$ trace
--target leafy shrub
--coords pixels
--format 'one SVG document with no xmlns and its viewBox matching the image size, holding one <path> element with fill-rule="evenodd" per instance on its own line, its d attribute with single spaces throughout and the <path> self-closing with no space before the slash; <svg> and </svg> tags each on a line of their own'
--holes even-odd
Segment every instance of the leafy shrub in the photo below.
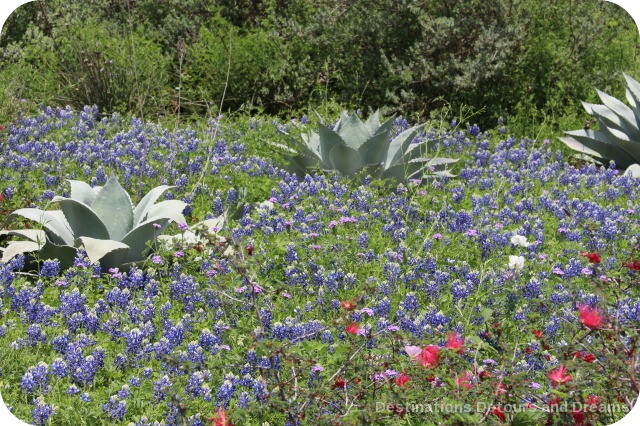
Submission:
<svg viewBox="0 0 640 426">
<path fill-rule="evenodd" d="M 275 42 L 269 38 L 267 33 L 262 31 L 245 32 L 238 29 L 220 17 L 216 17 L 205 27 L 200 30 L 200 39 L 187 51 L 184 72 L 185 97 L 191 104 L 204 105 L 212 104 L 216 107 L 220 104 L 220 100 L 224 98 L 226 108 L 237 109 L 243 106 L 261 105 L 273 97 L 272 93 L 277 86 L 277 80 L 287 65 L 281 56 Z"/>
<path fill-rule="evenodd" d="M 97 105 L 104 113 L 116 110 L 133 111 L 141 115 L 146 111 L 156 111 L 163 105 L 168 83 L 167 60 L 162 54 L 159 47 L 147 39 L 140 32 L 124 35 L 109 31 L 96 25 L 88 25 L 81 27 L 71 27 L 60 34 L 58 39 L 64 39 L 65 43 L 60 45 L 60 54 L 55 64 L 59 72 L 61 88 L 61 101 L 77 108 L 87 105 Z"/>
</svg>

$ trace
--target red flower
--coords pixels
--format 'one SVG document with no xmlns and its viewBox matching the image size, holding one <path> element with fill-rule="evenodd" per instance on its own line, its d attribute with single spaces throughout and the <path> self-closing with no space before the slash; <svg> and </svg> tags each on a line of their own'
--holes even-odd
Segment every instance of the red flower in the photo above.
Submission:
<svg viewBox="0 0 640 426">
<path fill-rule="evenodd" d="M 403 373 L 400 374 L 400 375 L 396 377 L 394 381 L 396 385 L 401 386 L 399 387 L 404 387 L 409 380 L 409 376 Z"/>
<path fill-rule="evenodd" d="M 580 255 L 584 257 L 587 257 L 590 263 L 600 263 L 601 261 L 601 256 L 597 253 L 580 252 Z"/>
<path fill-rule="evenodd" d="M 534 330 L 533 333 L 536 338 L 541 339 L 543 336 L 543 332 L 540 330 Z"/>
<path fill-rule="evenodd" d="M 588 353 L 582 358 L 585 362 L 590 363 L 594 362 L 596 358 L 592 353 Z"/>
<path fill-rule="evenodd" d="M 356 305 L 350 302 L 346 301 L 341 301 L 340 303 L 342 308 L 343 308 L 348 311 L 351 311 L 355 309 L 356 307 Z"/>
<path fill-rule="evenodd" d="M 471 389 L 472 385 L 473 374 L 470 372 L 464 372 L 466 373 L 462 376 L 457 378 L 457 382 L 458 386 L 463 387 L 467 389 Z"/>
<path fill-rule="evenodd" d="M 213 426 L 233 426 L 233 425 L 230 420 L 227 420 L 226 413 L 224 408 L 219 408 L 217 412 L 215 417 L 208 419 L 211 421 Z"/>
<path fill-rule="evenodd" d="M 596 395 L 590 395 L 586 398 L 585 403 L 586 405 L 590 406 L 599 405 L 601 401 L 599 397 Z"/>
<path fill-rule="evenodd" d="M 453 332 L 448 335 L 448 340 L 446 346 L 447 349 L 456 350 L 458 354 L 462 354 L 464 350 L 463 346 L 464 342 L 464 337 L 459 336 L 457 333 Z"/>
<path fill-rule="evenodd" d="M 500 407 L 493 407 L 491 411 L 489 412 L 499 418 L 502 422 L 506 421 L 506 417 L 503 411 Z"/>
<path fill-rule="evenodd" d="M 423 348 L 422 352 L 417 356 L 417 360 L 425 367 L 434 367 L 438 365 L 439 359 L 439 354 L 440 348 L 436 346 L 432 345 L 428 345 L 427 347 Z"/>
<path fill-rule="evenodd" d="M 245 250 L 246 250 L 248 256 L 252 256 L 254 251 L 254 247 L 250 244 L 249 244 L 245 246 Z"/>
<path fill-rule="evenodd" d="M 631 270 L 636 271 L 640 271 L 640 261 L 636 260 L 634 260 L 630 262 L 624 262 L 623 265 Z"/>
<path fill-rule="evenodd" d="M 548 373 L 548 377 L 551 381 L 552 386 L 556 386 L 559 384 L 565 383 L 571 380 L 571 376 L 567 374 L 567 370 L 564 365 L 560 365 L 557 369 L 555 369 Z"/>
<path fill-rule="evenodd" d="M 339 388 L 342 389 L 346 388 L 346 382 L 344 379 L 340 378 L 336 379 L 332 388 L 333 389 Z"/>
<path fill-rule="evenodd" d="M 358 334 L 358 333 L 361 329 L 359 325 L 357 323 L 353 323 L 354 322 L 351 323 L 345 327 L 345 331 L 348 333 L 353 334 Z"/>
<path fill-rule="evenodd" d="M 495 395 L 506 394 L 508 391 L 508 387 L 503 383 L 498 383 L 496 387 Z"/>
<path fill-rule="evenodd" d="M 584 421 L 586 420 L 586 412 L 582 411 L 576 409 L 571 410 L 571 414 L 574 420 L 574 424 L 577 426 L 584 425 Z"/>
<path fill-rule="evenodd" d="M 390 408 L 394 415 L 396 415 L 402 417 L 406 414 L 406 410 L 402 407 L 399 406 L 395 404 L 391 404 Z"/>
<path fill-rule="evenodd" d="M 580 321 L 587 327 L 591 329 L 598 329 L 603 327 L 604 321 L 604 317 L 600 313 L 597 308 L 593 308 L 588 305 L 582 305 L 578 307 L 579 313 Z"/>
</svg>

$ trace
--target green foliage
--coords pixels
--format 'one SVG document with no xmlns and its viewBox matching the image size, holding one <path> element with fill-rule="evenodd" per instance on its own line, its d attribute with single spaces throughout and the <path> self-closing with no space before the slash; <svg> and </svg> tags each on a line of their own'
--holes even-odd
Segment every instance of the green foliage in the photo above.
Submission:
<svg viewBox="0 0 640 426">
<path fill-rule="evenodd" d="M 10 116 L 16 100 L 27 99 L 26 109 L 41 102 L 52 105 L 95 103 L 104 109 L 141 113 L 172 112 L 216 115 L 221 104 L 223 111 L 258 110 L 283 116 L 329 101 L 370 112 L 379 105 L 386 114 L 399 112 L 415 121 L 465 106 L 478 113 L 475 121 L 483 128 L 492 128 L 499 116 L 507 118 L 512 132 L 550 138 L 565 128 L 582 124 L 577 99 L 596 100 L 591 98 L 593 84 L 616 96 L 621 94 L 620 73 L 638 74 L 638 28 L 621 7 L 601 0 L 543 2 L 536 0 L 373 0 L 366 2 L 347 2 L 343 0 L 223 0 L 212 2 L 201 0 L 130 1 L 92 0 L 81 2 L 41 0 L 23 6 L 9 19 L 0 42 L 3 60 L 0 82 L 5 93 L 0 95 L 0 114 Z M 109 79 L 98 72 L 106 62 L 113 71 Z M 84 60 L 100 66 L 89 69 Z"/>
<path fill-rule="evenodd" d="M 588 128 L 565 132 L 569 136 L 560 138 L 562 142 L 575 151 L 601 159 L 604 164 L 614 160 L 618 167 L 624 168 L 640 163 L 640 83 L 629 76 L 625 74 L 627 85 L 626 96 L 631 108 L 615 98 L 597 89 L 598 96 L 604 104 L 600 105 L 583 102 L 584 109 L 594 117 L 599 125 L 599 131 Z"/>
<path fill-rule="evenodd" d="M 64 39 L 65 43 L 60 43 L 54 66 L 58 71 L 62 91 L 60 100 L 77 108 L 87 105 L 97 105 L 102 112 L 119 111 L 131 111 L 141 115 L 148 111 L 158 111 L 165 102 L 163 98 L 168 82 L 167 61 L 156 44 L 146 39 L 141 32 L 124 35 L 109 31 L 96 25 L 90 25 L 79 27 L 69 27 L 58 35 L 57 40 Z"/>
<path fill-rule="evenodd" d="M 216 17 L 200 30 L 199 40 L 187 50 L 183 78 L 185 105 L 190 110 L 205 107 L 208 112 L 211 105 L 216 111 L 222 99 L 224 99 L 225 108 L 235 109 L 268 103 L 273 97 L 272 92 L 277 89 L 277 81 L 286 67 L 286 63 L 280 54 L 278 46 L 265 32 L 260 30 L 244 33 L 220 17 Z"/>
<path fill-rule="evenodd" d="M 60 210 L 47 211 L 35 208 L 18 209 L 9 215 L 8 219 L 20 217 L 40 223 L 46 229 L 42 230 L 27 229 L 18 231 L 12 230 L 0 230 L 0 235 L 20 236 L 28 241 L 11 241 L 3 251 L 2 261 L 7 262 L 17 255 L 37 251 L 40 259 L 59 259 L 62 268 L 67 268 L 72 265 L 78 249 L 82 247 L 93 264 L 99 262 L 103 270 L 117 267 L 127 271 L 131 265 L 144 261 L 149 248 L 149 243 L 153 242 L 167 225 L 172 221 L 182 223 L 186 222 L 181 212 L 187 206 L 184 202 L 177 200 L 169 200 L 154 204 L 164 191 L 172 187 L 164 185 L 156 187 L 144 196 L 137 206 L 133 207 L 128 193 L 119 185 L 117 177 L 113 175 L 106 183 L 104 187 L 91 187 L 82 181 L 70 180 L 71 190 L 71 198 L 55 197 L 52 201 L 60 206 Z"/>
<path fill-rule="evenodd" d="M 437 158 L 427 159 L 423 157 L 428 149 L 433 147 L 437 140 L 419 143 L 415 140 L 424 125 L 414 126 L 402 132 L 389 142 L 393 116 L 381 124 L 378 110 L 364 122 L 354 112 L 351 116 L 344 110 L 339 120 L 333 127 L 326 126 L 319 117 L 318 131 L 302 135 L 301 140 L 294 139 L 301 152 L 297 155 L 290 157 L 290 169 L 302 179 L 308 169 L 336 170 L 343 176 L 352 177 L 361 172 L 376 178 L 392 179 L 398 182 L 405 182 L 410 178 L 418 179 L 427 176 L 453 176 L 444 169 L 444 165 L 458 161 L 450 158 Z"/>
</svg>

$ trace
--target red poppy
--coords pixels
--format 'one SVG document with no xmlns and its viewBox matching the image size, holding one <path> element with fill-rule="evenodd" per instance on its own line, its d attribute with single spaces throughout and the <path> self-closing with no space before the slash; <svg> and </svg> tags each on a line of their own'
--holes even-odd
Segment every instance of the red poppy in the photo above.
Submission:
<svg viewBox="0 0 640 426">
<path fill-rule="evenodd" d="M 533 333 L 536 338 L 541 339 L 543 336 L 543 332 L 540 330 L 534 330 Z"/>
<path fill-rule="evenodd" d="M 463 387 L 467 389 L 471 389 L 473 385 L 472 382 L 473 378 L 473 374 L 470 372 L 464 372 L 466 373 L 462 376 L 457 378 L 457 382 L 458 386 Z"/>
</svg>

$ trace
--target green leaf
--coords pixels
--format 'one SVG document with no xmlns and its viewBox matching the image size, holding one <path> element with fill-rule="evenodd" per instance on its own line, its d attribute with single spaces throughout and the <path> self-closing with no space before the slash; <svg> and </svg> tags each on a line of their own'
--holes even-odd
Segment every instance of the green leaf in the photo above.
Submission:
<svg viewBox="0 0 640 426">
<path fill-rule="evenodd" d="M 511 426 L 536 426 L 544 423 L 544 418 L 546 417 L 546 413 L 542 411 L 532 409 L 525 411 L 517 411 L 513 416 L 511 420 Z"/>
<path fill-rule="evenodd" d="M 2 256 L 2 262 L 7 263 L 16 256 L 26 253 L 38 251 L 40 249 L 40 245 L 38 243 L 31 241 L 11 241 L 3 251 Z"/>
<path fill-rule="evenodd" d="M 400 164 L 409 146 L 413 140 L 420 131 L 424 125 L 419 125 L 410 128 L 404 131 L 394 138 L 390 144 L 387 158 L 384 165 L 386 170 L 393 166 Z"/>
<path fill-rule="evenodd" d="M 628 75 L 623 73 L 627 84 L 626 95 L 627 99 L 632 106 L 632 110 L 633 109 L 636 116 L 636 122 L 640 127 L 640 83 Z"/>
<path fill-rule="evenodd" d="M 95 212 L 107 229 L 109 234 L 109 239 L 119 241 L 132 229 L 133 223 L 133 209 L 130 197 L 126 191 L 122 188 L 116 176 L 112 175 L 98 194 L 91 205 L 91 209 Z M 79 234 L 84 236 L 85 234 Z"/>
<path fill-rule="evenodd" d="M 361 168 L 365 165 L 359 153 L 355 150 L 346 146 L 338 144 L 331 151 L 329 157 L 330 164 L 332 168 L 339 171 L 344 176 L 352 176 Z"/>
<path fill-rule="evenodd" d="M 320 141 L 320 157 L 322 162 L 325 167 L 331 164 L 329 158 L 331 150 L 335 147 L 339 145 L 346 146 L 345 141 L 335 132 L 323 124 L 318 122 L 319 137 Z"/>
<path fill-rule="evenodd" d="M 314 169 L 318 169 L 320 165 L 320 161 L 314 158 L 308 157 L 304 155 L 296 155 L 298 156 L 289 157 L 289 165 L 287 168 L 288 171 L 295 174 L 300 178 L 302 178 L 310 171 Z"/>
<path fill-rule="evenodd" d="M 348 119 L 344 121 L 338 133 L 347 146 L 355 150 L 357 150 L 373 135 L 368 128 L 360 119 L 356 113 L 353 113 Z"/>
<path fill-rule="evenodd" d="M 7 221 L 15 216 L 19 216 L 39 223 L 53 234 L 53 243 L 62 244 L 73 245 L 74 239 L 71 229 L 62 211 L 57 210 L 53 211 L 46 211 L 35 208 L 26 208 L 16 210 L 9 215 Z"/>
<path fill-rule="evenodd" d="M 0 230 L 0 236 L 3 235 L 18 236 L 24 238 L 33 242 L 40 242 L 44 243 L 46 236 L 44 230 L 32 229 L 24 229 L 20 230 Z"/>
<path fill-rule="evenodd" d="M 60 262 L 60 268 L 65 269 L 71 267 L 73 264 L 78 251 L 71 245 L 57 245 L 46 239 L 45 243 L 38 254 L 39 258 L 43 260 L 48 259 L 58 259 Z"/>
<path fill-rule="evenodd" d="M 144 260 L 149 249 L 149 244 L 154 242 L 169 222 L 169 218 L 161 218 L 145 222 L 141 224 L 131 231 L 122 239 L 122 243 L 126 244 L 130 249 L 125 262 L 138 262 Z M 160 225 L 159 228 L 153 225 L 156 224 Z"/>
<path fill-rule="evenodd" d="M 154 205 L 150 208 L 146 217 L 143 217 L 143 222 L 154 221 L 152 220 L 169 219 L 177 223 L 186 223 L 186 220 L 182 214 L 182 212 L 187 205 L 187 204 L 179 200 L 166 200 Z"/>
<path fill-rule="evenodd" d="M 76 241 L 76 245 L 83 245 L 87 255 L 92 264 L 99 262 L 101 266 L 104 270 L 121 265 L 126 259 L 129 252 L 129 246 L 119 241 L 104 239 L 97 239 L 82 236 Z"/>
<path fill-rule="evenodd" d="M 74 180 L 66 180 L 70 183 L 71 189 L 71 198 L 84 203 L 89 206 L 92 204 L 97 194 L 90 185 L 82 181 Z"/>
<path fill-rule="evenodd" d="M 143 221 L 145 217 L 148 213 L 151 208 L 162 194 L 168 189 L 173 188 L 173 186 L 161 185 L 149 191 L 142 199 L 138 204 L 133 211 L 133 227 L 137 226 Z"/>
<path fill-rule="evenodd" d="M 620 167 L 625 167 L 636 162 L 634 159 L 618 146 L 612 142 L 610 137 L 603 132 L 590 130 L 578 130 L 574 131 L 564 132 L 571 137 L 564 137 L 558 138 L 564 143 L 572 149 L 581 153 L 590 155 L 605 159 L 614 160 Z"/>
<path fill-rule="evenodd" d="M 359 153 L 362 157 L 364 164 L 370 165 L 382 163 L 386 161 L 390 145 L 388 132 L 384 132 L 373 136 L 362 145 L 358 150 Z"/>
<path fill-rule="evenodd" d="M 84 203 L 71 199 L 63 199 L 58 202 L 71 229 L 73 234 L 76 238 L 72 244 L 74 244 L 78 237 L 86 236 L 88 237 L 109 240 L 109 233 L 104 224 L 94 211 Z"/>
<path fill-rule="evenodd" d="M 622 102 L 616 98 L 596 89 L 597 92 L 604 105 L 618 116 L 618 120 L 623 128 L 623 129 L 630 139 L 640 142 L 640 130 L 637 123 L 636 118 L 632 110 Z"/>
</svg>

